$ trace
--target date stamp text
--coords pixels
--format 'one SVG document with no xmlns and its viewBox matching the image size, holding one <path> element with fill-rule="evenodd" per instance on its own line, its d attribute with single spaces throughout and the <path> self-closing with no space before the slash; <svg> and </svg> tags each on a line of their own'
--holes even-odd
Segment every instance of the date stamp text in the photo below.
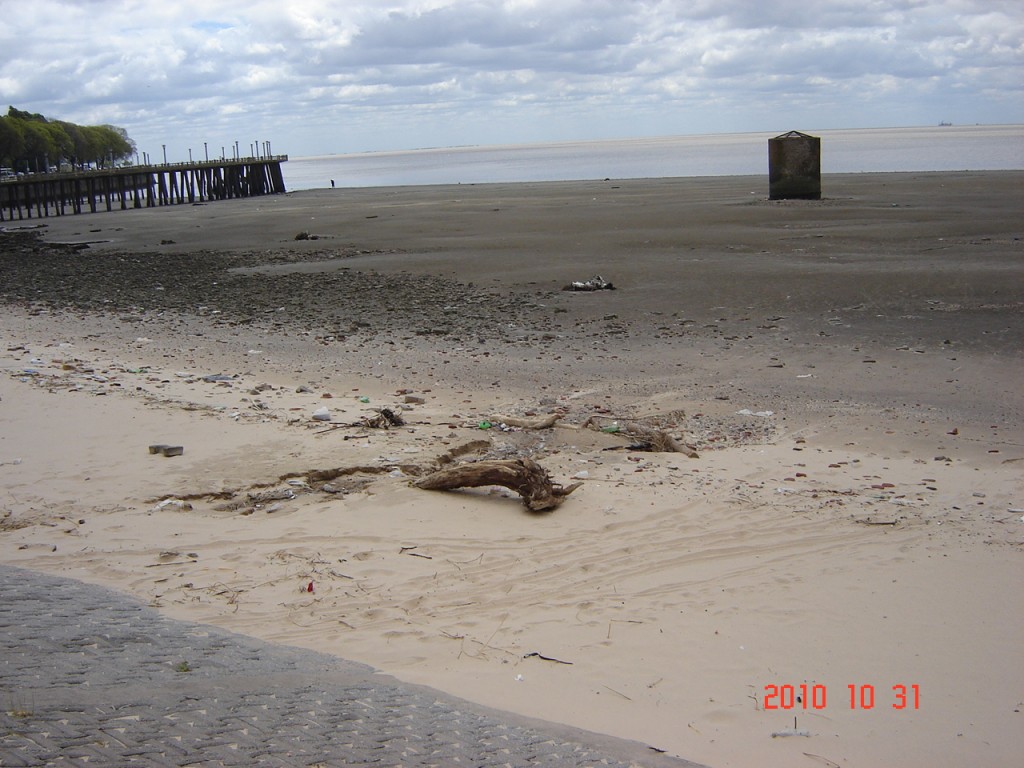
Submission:
<svg viewBox="0 0 1024 768">
<path fill-rule="evenodd" d="M 887 687 L 877 687 L 872 684 L 848 684 L 845 691 L 838 693 L 824 685 L 803 683 L 798 685 L 765 684 L 764 689 L 763 709 L 768 710 L 822 710 L 832 707 L 839 706 L 853 710 L 871 710 L 877 708 L 890 708 L 894 710 L 920 709 L 921 703 L 920 685 L 897 684 Z"/>
</svg>

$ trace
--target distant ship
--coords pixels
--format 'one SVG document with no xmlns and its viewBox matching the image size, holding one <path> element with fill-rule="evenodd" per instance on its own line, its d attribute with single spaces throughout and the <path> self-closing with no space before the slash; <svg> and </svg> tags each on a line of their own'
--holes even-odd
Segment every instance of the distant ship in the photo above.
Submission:
<svg viewBox="0 0 1024 768">
<path fill-rule="evenodd" d="M 942 121 L 938 124 L 939 126 L 940 127 L 949 127 L 953 125 L 951 122 Z"/>
</svg>

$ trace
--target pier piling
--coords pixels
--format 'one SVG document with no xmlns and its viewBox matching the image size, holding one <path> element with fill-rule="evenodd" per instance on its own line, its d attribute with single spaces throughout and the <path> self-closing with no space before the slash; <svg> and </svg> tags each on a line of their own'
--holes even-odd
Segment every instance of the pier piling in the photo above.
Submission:
<svg viewBox="0 0 1024 768">
<path fill-rule="evenodd" d="M 267 157 L 127 167 L 108 170 L 36 174 L 0 182 L 0 222 L 111 210 L 116 206 L 121 210 L 221 200 L 282 193 L 286 192 L 281 165 L 288 160 L 287 154 Z"/>
</svg>

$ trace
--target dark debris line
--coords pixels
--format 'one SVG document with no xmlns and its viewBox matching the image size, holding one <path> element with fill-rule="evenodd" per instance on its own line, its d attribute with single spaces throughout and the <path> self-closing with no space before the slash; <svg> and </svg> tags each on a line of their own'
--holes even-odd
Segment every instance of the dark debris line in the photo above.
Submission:
<svg viewBox="0 0 1024 768">
<path fill-rule="evenodd" d="M 497 338 L 506 324 L 546 326 L 533 318 L 534 297 L 483 289 L 438 276 L 380 273 L 348 267 L 319 273 L 238 273 L 230 270 L 298 261 L 342 259 L 363 253 L 355 248 L 296 254 L 257 252 L 96 252 L 74 245 L 51 244 L 41 241 L 37 230 L 0 232 L 0 301 L 120 313 L 173 311 L 207 316 L 218 324 L 241 324 L 253 322 L 285 323 L 321 330 L 342 337 L 351 332 L 367 336 L 384 333 L 459 334 Z"/>
</svg>

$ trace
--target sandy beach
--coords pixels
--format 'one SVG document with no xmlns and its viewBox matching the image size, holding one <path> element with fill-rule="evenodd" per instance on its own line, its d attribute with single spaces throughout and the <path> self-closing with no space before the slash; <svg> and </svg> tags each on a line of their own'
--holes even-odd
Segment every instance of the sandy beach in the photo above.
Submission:
<svg viewBox="0 0 1024 768">
<path fill-rule="evenodd" d="M 1024 751 L 1024 670 L 1018 649 L 1024 630 L 1024 342 L 1024 172 L 826 175 L 822 201 L 769 201 L 764 177 L 736 177 L 324 190 L 216 203 L 6 222 L 0 240 L 0 556 L 5 563 L 112 586 L 176 616 L 339 656 L 487 705 L 634 740 L 708 766 L 1006 766 Z M 582 483 L 556 510 L 534 514 L 505 487 L 440 492 L 417 489 L 413 481 L 450 462 L 520 458 L 538 461 L 559 484 Z M 637 422 L 671 435 L 698 453 L 641 451 L 628 426 Z M 562 291 L 600 274 L 616 290 Z M 508 426 L 555 413 L 553 428 Z M 383 408 L 405 422 L 385 429 L 374 421 Z M 154 445 L 182 446 L 182 455 L 150 453 Z"/>
</svg>

